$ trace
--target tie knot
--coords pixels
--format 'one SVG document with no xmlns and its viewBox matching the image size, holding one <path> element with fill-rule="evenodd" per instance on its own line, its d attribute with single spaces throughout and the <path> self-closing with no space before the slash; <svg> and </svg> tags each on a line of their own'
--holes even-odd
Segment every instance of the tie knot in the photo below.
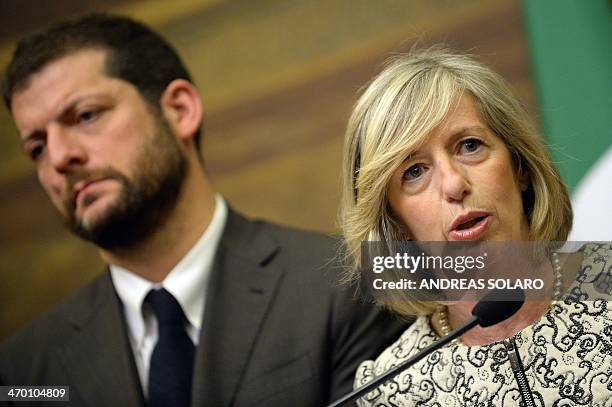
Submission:
<svg viewBox="0 0 612 407">
<path fill-rule="evenodd" d="M 184 320 L 184 314 L 180 305 L 174 297 L 168 291 L 163 288 L 159 289 L 154 289 L 150 291 L 145 298 L 145 302 L 150 305 L 155 315 L 160 326 L 172 324 L 183 324 Z"/>
</svg>

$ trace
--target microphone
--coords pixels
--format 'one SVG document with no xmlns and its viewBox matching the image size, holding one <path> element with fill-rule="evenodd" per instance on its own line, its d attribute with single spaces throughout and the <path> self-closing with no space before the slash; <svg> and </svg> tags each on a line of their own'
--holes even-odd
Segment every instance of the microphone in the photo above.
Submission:
<svg viewBox="0 0 612 407">
<path fill-rule="evenodd" d="M 446 336 L 433 343 L 402 363 L 394 367 L 372 381 L 358 388 L 327 406 L 328 407 L 337 407 L 356 400 L 403 371 L 415 364 L 426 356 L 441 348 L 456 338 L 478 325 L 485 328 L 501 322 L 507 319 L 516 313 L 522 306 L 525 300 L 525 294 L 523 290 L 519 288 L 512 290 L 503 290 L 499 289 L 490 292 L 472 308 L 472 316 L 469 320 Z"/>
</svg>

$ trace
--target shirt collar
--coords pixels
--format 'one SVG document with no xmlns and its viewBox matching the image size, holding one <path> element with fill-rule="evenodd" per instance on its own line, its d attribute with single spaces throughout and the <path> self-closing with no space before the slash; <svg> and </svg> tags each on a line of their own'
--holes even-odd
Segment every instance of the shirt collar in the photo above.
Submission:
<svg viewBox="0 0 612 407">
<path fill-rule="evenodd" d="M 145 297 L 151 289 L 163 287 L 173 295 L 181 306 L 189 323 L 197 329 L 201 327 L 204 309 L 205 297 L 216 251 L 223 232 L 227 217 L 227 205 L 221 196 L 217 194 L 215 198 L 215 209 L 210 223 L 200 238 L 190 250 L 169 273 L 161 283 L 155 284 L 125 269 L 115 265 L 109 265 L 112 281 L 119 297 L 124 305 L 126 320 L 131 336 L 139 347 L 146 335 L 145 328 L 145 323 L 142 312 L 142 304 Z"/>
</svg>

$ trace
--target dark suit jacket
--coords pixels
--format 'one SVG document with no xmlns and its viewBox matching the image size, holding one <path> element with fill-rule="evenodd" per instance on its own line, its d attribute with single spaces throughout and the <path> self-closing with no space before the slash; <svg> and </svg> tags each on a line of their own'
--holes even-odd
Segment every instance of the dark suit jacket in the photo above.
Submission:
<svg viewBox="0 0 612 407">
<path fill-rule="evenodd" d="M 350 293 L 337 287 L 338 269 L 331 265 L 339 243 L 321 235 L 281 227 L 262 222 L 250 222 L 230 210 L 226 227 L 218 250 L 207 296 L 200 341 L 197 349 L 192 396 L 192 406 L 320 406 L 350 391 L 355 369 L 359 362 L 374 357 L 399 336 L 406 326 L 385 314 L 353 299 Z M 100 406 L 141 406 L 145 403 L 127 334 L 121 303 L 116 295 L 109 274 L 105 273 L 52 311 L 7 341 L 0 349 L 0 385 L 69 385 L 71 402 L 57 405 Z"/>
</svg>

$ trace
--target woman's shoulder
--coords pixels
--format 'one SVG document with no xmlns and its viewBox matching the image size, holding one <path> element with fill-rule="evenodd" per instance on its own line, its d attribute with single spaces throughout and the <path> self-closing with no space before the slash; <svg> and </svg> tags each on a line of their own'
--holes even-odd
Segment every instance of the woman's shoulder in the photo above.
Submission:
<svg viewBox="0 0 612 407">
<path fill-rule="evenodd" d="M 584 245 L 581 250 L 583 255 L 582 261 L 575 283 L 571 289 L 568 297 L 576 297 L 577 294 L 580 300 L 603 300 L 610 301 L 612 298 L 612 242 L 591 242 Z"/>
<path fill-rule="evenodd" d="M 609 261 L 612 254 L 612 242 L 587 242 L 582 246 L 582 250 L 584 255 L 584 262 L 600 262 L 603 260 Z"/>
</svg>

